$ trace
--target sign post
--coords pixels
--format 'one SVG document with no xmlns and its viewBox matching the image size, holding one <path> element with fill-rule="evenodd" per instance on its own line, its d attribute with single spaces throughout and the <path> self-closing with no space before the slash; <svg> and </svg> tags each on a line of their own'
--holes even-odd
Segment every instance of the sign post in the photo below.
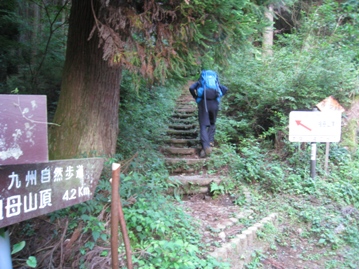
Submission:
<svg viewBox="0 0 359 269">
<path fill-rule="evenodd" d="M 316 173 L 316 158 L 317 146 L 315 142 L 312 142 L 311 145 L 311 159 L 310 170 L 310 174 L 312 179 L 315 179 Z"/>
<path fill-rule="evenodd" d="M 0 268 L 8 269 L 12 269 L 11 253 L 10 240 L 9 236 L 9 232 L 7 229 L 3 229 L 4 233 L 2 235 L 0 232 Z M 1 228 L 0 230 L 1 232 Z"/>
<path fill-rule="evenodd" d="M 315 176 L 316 154 L 317 147 L 316 149 L 316 142 L 339 142 L 341 137 L 341 112 L 335 111 L 320 112 L 316 111 L 291 111 L 289 117 L 289 141 L 294 142 L 311 142 L 311 176 L 314 180 Z"/>
<path fill-rule="evenodd" d="M 1 166 L 0 173 L 0 228 L 4 227 L 67 207 L 92 199 L 96 187 L 102 170 L 104 160 L 101 158 L 87 158 L 85 159 L 76 159 L 51 161 L 44 163 L 24 164 Z"/>
<path fill-rule="evenodd" d="M 306 111 L 291 111 L 289 117 L 289 141 L 294 142 L 339 142 L 341 137 L 341 113 L 337 112 L 328 112 Z"/>
<path fill-rule="evenodd" d="M 0 169 L 5 165 L 32 163 L 48 161 L 47 130 L 47 119 L 46 96 L 42 95 L 0 95 Z M 12 269 L 10 245 L 10 240 L 7 228 L 0 228 L 0 251 L 1 255 L 0 262 L 0 267 L 6 269 Z M 0 196 L 0 200 L 1 208 L 4 201 Z M 4 178 L 0 178 L 0 183 L 4 182 Z M 0 187 L 1 195 L 3 195 L 3 191 Z M 0 214 L 0 222 L 3 217 Z"/>
<path fill-rule="evenodd" d="M 104 158 L 93 158 L 49 161 L 48 156 L 47 133 L 47 119 L 46 96 L 32 95 L 0 95 L 0 269 L 12 269 L 9 234 L 6 227 L 10 225 L 42 215 L 92 199 L 103 168 Z"/>
<path fill-rule="evenodd" d="M 316 162 L 317 144 L 314 142 L 312 142 L 311 145 L 311 155 L 310 170 L 310 174 L 312 179 L 315 179 L 316 175 Z M 317 108 L 313 108 L 312 112 L 318 112 L 318 110 Z"/>
<path fill-rule="evenodd" d="M 22 164 L 27 163 L 45 162 L 48 161 L 48 146 L 47 142 L 48 138 L 47 133 L 47 119 L 46 96 L 40 95 L 0 95 L 0 165 Z"/>
<path fill-rule="evenodd" d="M 336 111 L 342 113 L 346 110 L 341 106 L 337 100 L 336 100 L 331 96 L 329 96 L 316 105 L 316 106 L 319 110 L 323 112 L 330 111 Z M 330 142 L 326 142 L 325 161 L 325 171 L 326 175 L 328 173 L 328 169 L 329 155 Z"/>
</svg>

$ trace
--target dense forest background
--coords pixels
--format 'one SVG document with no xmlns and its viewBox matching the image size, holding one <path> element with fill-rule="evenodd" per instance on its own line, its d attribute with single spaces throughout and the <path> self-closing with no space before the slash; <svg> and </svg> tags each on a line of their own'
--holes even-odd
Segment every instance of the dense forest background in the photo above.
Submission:
<svg viewBox="0 0 359 269">
<path fill-rule="evenodd" d="M 126 1 L 94 1 L 99 20 L 90 19 L 89 32 L 97 22 L 97 30 L 94 48 L 101 48 L 101 56 L 108 65 L 100 70 L 115 68 L 121 72 L 111 74 L 118 77 L 112 87 L 118 91 L 119 103 L 115 102 L 119 131 L 114 130 L 115 138 L 114 152 L 99 151 L 93 155 L 106 156 L 106 164 L 94 200 L 50 214 L 46 220 L 30 220 L 10 227 L 12 242 L 14 246 L 13 261 L 15 267 L 60 268 L 67 266 L 74 268 L 99 268 L 109 261 L 109 223 L 110 165 L 114 162 L 122 162 L 121 193 L 136 264 L 141 268 L 227 268 L 225 264 L 208 257 L 191 220 L 176 204 L 178 197 L 166 196 L 166 190 L 174 185 L 169 183 L 163 157 L 158 149 L 163 144 L 169 116 L 183 87 L 188 81 L 196 80 L 200 70 L 210 68 L 218 71 L 222 84 L 229 87 L 229 94 L 222 100 L 216 139 L 217 149 L 211 158 L 209 171 L 225 173 L 231 180 L 226 184 L 214 187 L 216 192 L 237 196 L 237 205 L 255 210 L 259 217 L 275 209 L 287 223 L 287 230 L 276 235 L 272 245 L 273 249 L 286 245 L 299 247 L 304 238 L 314 250 L 302 258 L 315 260 L 321 268 L 359 268 L 359 182 L 358 113 L 355 108 L 359 91 L 359 1 L 225 1 L 215 0 L 203 1 L 135 1 L 123 9 L 129 11 L 124 16 L 131 27 L 117 40 L 110 29 L 117 29 L 105 9 L 121 6 Z M 49 122 L 60 120 L 59 104 L 60 92 L 69 86 L 69 62 L 77 56 L 69 54 L 72 4 L 78 1 L 5 0 L 0 2 L 0 94 L 42 94 L 47 96 Z M 331 143 L 328 170 L 323 169 L 325 145 L 318 144 L 317 179 L 309 177 L 310 147 L 307 143 L 293 143 L 288 141 L 288 117 L 292 110 L 312 110 L 321 100 L 332 95 L 347 110 L 343 114 L 342 138 L 340 143 Z M 63 253 L 62 240 L 80 233 L 78 243 L 70 253 Z M 55 153 L 54 157 L 79 157 L 83 152 L 87 157 L 92 149 L 85 146 L 76 151 Z M 263 268 L 264 253 L 257 253 L 256 259 L 246 268 Z M 50 231 L 46 242 L 32 239 L 45 227 Z M 247 186 L 253 198 L 249 204 L 241 199 L 243 192 L 242 186 Z M 110 44 L 103 41 L 107 32 L 116 42 Z M 292 236 L 299 228 L 302 232 L 296 237 Z M 244 225 L 250 225 L 254 220 L 248 220 Z"/>
</svg>

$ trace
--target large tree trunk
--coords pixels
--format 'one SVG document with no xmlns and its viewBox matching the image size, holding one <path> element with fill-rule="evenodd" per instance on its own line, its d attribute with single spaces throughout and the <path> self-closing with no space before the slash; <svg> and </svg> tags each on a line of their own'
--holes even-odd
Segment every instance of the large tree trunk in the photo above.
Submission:
<svg viewBox="0 0 359 269">
<path fill-rule="evenodd" d="M 102 50 L 98 46 L 98 39 L 96 33 L 91 40 L 87 39 L 94 24 L 94 20 L 91 8 L 91 1 L 73 0 L 71 10 L 66 57 L 59 100 L 53 122 L 61 126 L 52 125 L 49 130 L 49 153 L 50 159 L 62 159 L 83 156 L 109 156 L 115 153 L 118 130 L 118 116 L 121 70 L 112 68 L 102 59 Z M 98 1 L 94 0 L 95 15 L 99 6 Z"/>
</svg>

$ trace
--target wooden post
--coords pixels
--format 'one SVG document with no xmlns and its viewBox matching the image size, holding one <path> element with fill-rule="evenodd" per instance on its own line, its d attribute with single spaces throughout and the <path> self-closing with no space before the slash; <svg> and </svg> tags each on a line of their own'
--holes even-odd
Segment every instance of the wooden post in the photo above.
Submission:
<svg viewBox="0 0 359 269">
<path fill-rule="evenodd" d="M 119 269 L 118 248 L 118 233 L 119 211 L 120 200 L 119 195 L 119 182 L 120 168 L 120 164 L 114 163 L 112 165 L 112 188 L 111 211 L 111 250 L 112 268 L 115 269 Z"/>
<path fill-rule="evenodd" d="M 126 224 L 123 211 L 122 208 L 121 199 L 119 199 L 119 209 L 118 207 L 119 213 L 119 217 L 121 230 L 123 237 L 124 242 L 126 251 L 127 265 L 127 269 L 133 269 L 132 258 L 132 253 L 131 249 L 130 242 L 127 231 Z"/>
</svg>

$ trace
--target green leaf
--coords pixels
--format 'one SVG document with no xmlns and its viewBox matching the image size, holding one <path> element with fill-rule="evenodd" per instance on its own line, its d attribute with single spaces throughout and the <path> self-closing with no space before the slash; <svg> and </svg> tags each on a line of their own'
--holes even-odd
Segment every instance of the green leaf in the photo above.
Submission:
<svg viewBox="0 0 359 269">
<path fill-rule="evenodd" d="M 16 94 L 20 93 L 19 92 L 18 88 L 16 88 L 12 91 L 11 92 L 11 93 Z"/>
<path fill-rule="evenodd" d="M 102 240 L 106 241 L 107 240 L 108 240 L 107 234 L 101 234 L 101 236 L 100 236 Z"/>
<path fill-rule="evenodd" d="M 13 250 L 12 250 L 11 254 L 14 254 L 19 252 L 25 247 L 26 243 L 25 241 L 22 241 L 18 243 L 13 246 Z"/>
<path fill-rule="evenodd" d="M 109 256 L 108 255 L 108 251 L 105 250 L 101 252 L 100 255 L 100 256 L 105 257 Z"/>
<path fill-rule="evenodd" d="M 2 228 L 0 230 L 0 236 L 4 238 L 5 238 L 5 230 L 6 229 Z"/>
<path fill-rule="evenodd" d="M 37 261 L 36 257 L 32 256 L 29 256 L 29 257 L 26 262 L 27 265 L 32 268 L 36 268 L 37 264 Z"/>
<path fill-rule="evenodd" d="M 92 235 L 95 242 L 97 241 L 97 240 L 100 236 L 100 232 L 96 231 L 92 231 Z"/>
</svg>

